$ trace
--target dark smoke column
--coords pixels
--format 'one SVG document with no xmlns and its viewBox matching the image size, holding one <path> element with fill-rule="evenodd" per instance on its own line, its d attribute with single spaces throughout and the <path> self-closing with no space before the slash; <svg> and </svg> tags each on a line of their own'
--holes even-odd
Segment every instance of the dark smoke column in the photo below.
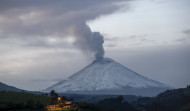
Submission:
<svg viewBox="0 0 190 111">
<path fill-rule="evenodd" d="M 79 48 L 86 52 L 91 52 L 95 54 L 96 61 L 97 59 L 98 61 L 104 58 L 104 47 L 103 49 L 104 37 L 98 32 L 92 32 L 89 26 L 84 23 L 79 23 L 81 24 L 74 25 L 74 30 L 73 30 L 76 41 L 75 40 L 75 45 L 79 46 L 77 47 Z"/>
<path fill-rule="evenodd" d="M 104 58 L 104 50 L 103 46 L 104 40 L 103 36 L 98 32 L 93 32 L 92 35 L 93 33 L 92 39 L 93 37 L 93 41 L 95 46 L 94 45 L 96 52 L 95 54 L 96 60 L 100 60 Z"/>
</svg>

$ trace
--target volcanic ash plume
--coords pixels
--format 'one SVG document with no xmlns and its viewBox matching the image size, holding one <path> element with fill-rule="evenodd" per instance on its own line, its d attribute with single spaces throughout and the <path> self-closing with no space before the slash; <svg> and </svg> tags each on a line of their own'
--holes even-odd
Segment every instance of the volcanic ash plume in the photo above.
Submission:
<svg viewBox="0 0 190 111">
<path fill-rule="evenodd" d="M 98 32 L 92 32 L 88 25 L 87 26 L 84 22 L 84 24 L 79 24 L 74 26 L 74 30 L 73 31 L 75 36 L 76 42 L 75 40 L 75 45 L 76 45 L 81 49 L 86 52 L 91 52 L 95 54 L 95 56 L 96 60 L 100 60 L 104 58 L 104 50 L 103 46 L 104 40 L 103 36 Z"/>
</svg>

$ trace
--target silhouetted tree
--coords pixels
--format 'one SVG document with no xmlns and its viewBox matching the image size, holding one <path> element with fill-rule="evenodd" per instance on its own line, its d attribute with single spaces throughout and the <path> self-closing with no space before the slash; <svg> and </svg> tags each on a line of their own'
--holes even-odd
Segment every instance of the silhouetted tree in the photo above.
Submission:
<svg viewBox="0 0 190 111">
<path fill-rule="evenodd" d="M 103 110 L 104 111 L 137 111 L 134 107 L 127 102 L 124 102 L 123 100 L 123 96 L 119 96 L 115 98 L 110 98 L 102 100 L 97 103 L 97 106 Z"/>
<path fill-rule="evenodd" d="M 55 94 L 55 91 L 53 90 L 51 90 L 50 95 L 52 98 Z"/>
<path fill-rule="evenodd" d="M 50 92 L 51 99 L 52 97 L 53 104 L 57 103 L 58 94 L 53 90 Z"/>
</svg>

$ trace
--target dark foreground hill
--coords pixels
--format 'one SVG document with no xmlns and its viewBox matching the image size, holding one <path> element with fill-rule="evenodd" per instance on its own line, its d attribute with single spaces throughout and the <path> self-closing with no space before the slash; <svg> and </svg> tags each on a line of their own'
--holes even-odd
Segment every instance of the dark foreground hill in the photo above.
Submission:
<svg viewBox="0 0 190 111">
<path fill-rule="evenodd" d="M 190 111 L 190 87 L 186 87 L 188 88 L 183 88 L 171 90 L 168 90 L 154 97 L 145 97 L 131 98 L 135 100 L 131 101 L 125 101 L 125 96 L 115 96 L 103 99 L 95 103 L 89 103 L 78 101 L 78 105 L 80 109 L 80 111 Z M 44 110 L 44 106 L 51 103 L 52 101 L 50 97 L 49 96 L 45 96 L 27 93 L 28 92 L 9 92 L 4 91 L 0 92 L 0 111 L 3 110 L 1 111 L 11 110 L 18 111 L 27 109 L 27 111 L 34 110 Z M 93 98 L 97 96 L 92 96 Z"/>
<path fill-rule="evenodd" d="M 149 98 L 150 97 L 145 97 L 141 98 L 136 101 L 132 103 L 136 108 L 147 111 L 190 111 L 190 87 L 188 86 L 187 88 L 183 88 L 171 90 L 168 90 L 162 93 L 161 93 L 155 97 Z"/>
<path fill-rule="evenodd" d="M 16 111 L 16 110 L 20 111 L 21 110 L 25 111 L 27 108 L 27 111 L 30 109 L 33 110 L 41 109 L 40 110 L 44 108 L 44 105 L 50 104 L 51 102 L 51 98 L 47 96 L 45 96 L 33 94 L 22 92 L 10 92 L 0 91 L 0 111 L 5 111 L 12 110 Z"/>
<path fill-rule="evenodd" d="M 84 111 L 190 111 L 190 89 L 188 86 L 187 88 L 183 88 L 179 89 L 169 90 L 162 93 L 161 93 L 155 97 L 142 97 L 132 102 L 128 102 L 124 101 L 123 96 L 113 97 L 115 98 L 109 98 L 102 100 L 95 104 L 91 104 L 85 103 L 81 104 L 81 106 L 83 109 L 87 109 Z"/>
</svg>

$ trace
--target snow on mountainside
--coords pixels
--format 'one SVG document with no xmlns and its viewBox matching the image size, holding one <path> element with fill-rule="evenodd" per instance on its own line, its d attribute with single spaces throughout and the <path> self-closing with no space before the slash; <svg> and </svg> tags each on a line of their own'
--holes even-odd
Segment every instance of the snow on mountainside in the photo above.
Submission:
<svg viewBox="0 0 190 111">
<path fill-rule="evenodd" d="M 151 91 L 152 89 L 150 88 L 154 88 L 154 90 L 160 89 L 165 90 L 171 88 L 168 86 L 140 75 L 133 71 L 120 64 L 109 58 L 105 58 L 100 61 L 95 61 L 83 69 L 71 76 L 66 80 L 60 82 L 42 91 L 47 92 L 54 90 L 60 93 L 73 93 L 86 94 L 90 93 L 97 94 L 130 94 L 130 93 L 134 94 L 134 92 L 142 90 L 146 89 Z M 140 89 L 141 90 L 136 90 L 136 89 Z M 158 92 L 162 92 L 160 91 L 155 91 Z M 132 90 L 134 91 L 129 91 Z"/>
</svg>

